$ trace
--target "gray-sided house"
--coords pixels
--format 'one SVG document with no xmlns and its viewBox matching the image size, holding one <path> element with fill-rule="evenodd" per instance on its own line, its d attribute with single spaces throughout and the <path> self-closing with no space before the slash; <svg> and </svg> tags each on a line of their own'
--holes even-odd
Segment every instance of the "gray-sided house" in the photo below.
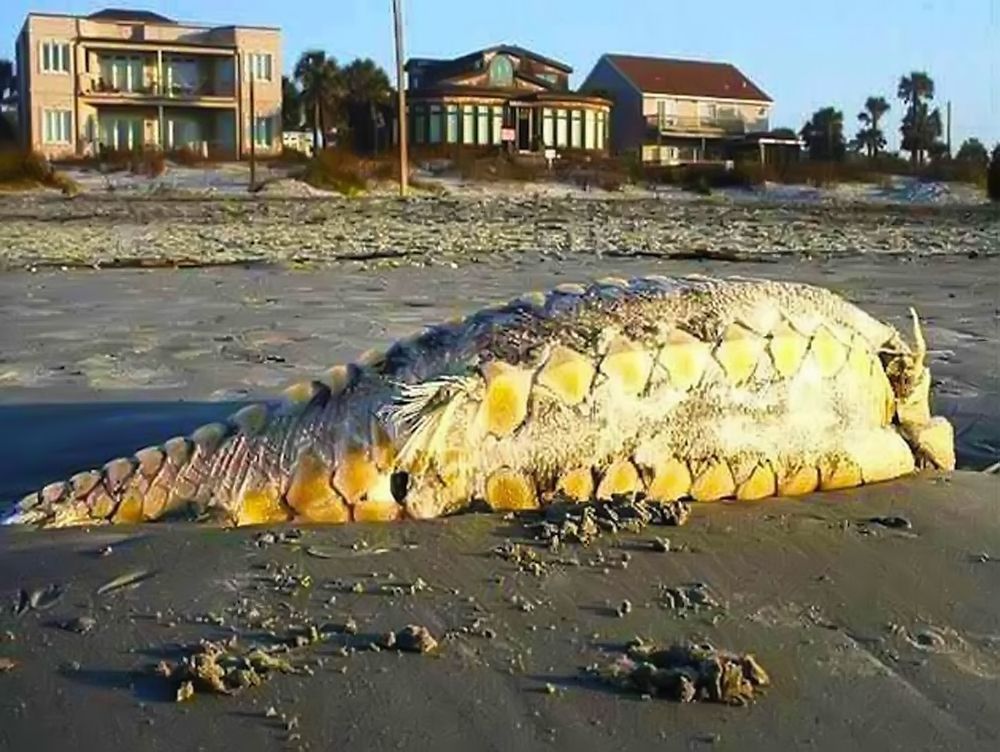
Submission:
<svg viewBox="0 0 1000 752">
<path fill-rule="evenodd" d="M 611 145 L 614 152 L 640 154 L 643 162 L 667 165 L 726 161 L 746 154 L 767 162 L 770 152 L 797 150 L 800 144 L 794 135 L 768 130 L 773 99 L 732 64 L 725 63 L 613 54 L 605 54 L 599 60 L 581 87 L 582 91 L 611 98 L 614 103 L 611 124 Z"/>
</svg>

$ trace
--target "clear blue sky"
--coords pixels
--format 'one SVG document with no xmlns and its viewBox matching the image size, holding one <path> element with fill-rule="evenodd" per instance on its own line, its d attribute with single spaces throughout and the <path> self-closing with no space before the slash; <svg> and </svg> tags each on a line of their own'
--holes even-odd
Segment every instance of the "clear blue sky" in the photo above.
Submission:
<svg viewBox="0 0 1000 752">
<path fill-rule="evenodd" d="M 1000 141 L 1000 0 L 519 0 L 404 0 L 408 56 L 453 56 L 498 42 L 519 44 L 572 65 L 575 70 L 574 83 L 578 85 L 603 51 L 722 60 L 736 64 L 776 100 L 772 125 L 799 128 L 811 111 L 831 103 L 844 111 L 849 134 L 854 134 L 855 116 L 868 94 L 882 94 L 894 104 L 886 126 L 891 148 L 897 146 L 900 105 L 894 98 L 899 75 L 914 69 L 926 69 L 935 80 L 940 104 L 952 100 L 954 146 L 972 134 L 990 145 Z M 390 0 L 148 0 L 132 3 L 127 0 L 0 0 L 0 56 L 12 57 L 15 37 L 28 10 L 87 14 L 107 5 L 151 9 L 180 20 L 275 25 L 283 29 L 285 70 L 290 69 L 301 50 L 318 47 L 342 61 L 366 55 L 391 70 L 393 56 Z"/>
</svg>

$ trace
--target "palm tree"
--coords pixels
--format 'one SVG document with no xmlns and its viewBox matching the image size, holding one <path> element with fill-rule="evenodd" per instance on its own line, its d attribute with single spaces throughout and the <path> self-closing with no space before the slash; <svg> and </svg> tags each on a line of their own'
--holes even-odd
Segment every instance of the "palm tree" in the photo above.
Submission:
<svg viewBox="0 0 1000 752">
<path fill-rule="evenodd" d="M 826 107 L 816 111 L 802 129 L 801 136 L 806 143 L 810 159 L 822 161 L 840 161 L 844 158 L 846 147 L 843 131 L 843 116 L 842 112 L 833 107 Z"/>
<path fill-rule="evenodd" d="M 301 89 L 301 102 L 313 131 L 315 149 L 326 145 L 321 140 L 320 133 L 325 138 L 327 126 L 332 124 L 333 118 L 339 107 L 343 91 L 343 83 L 340 69 L 335 59 L 327 56 L 323 50 L 308 50 L 301 55 L 294 69 L 294 77 Z"/>
<path fill-rule="evenodd" d="M 295 81 L 289 77 L 282 75 L 282 124 L 283 130 L 290 131 L 298 130 L 302 126 L 303 120 L 302 95 Z"/>
<path fill-rule="evenodd" d="M 901 77 L 897 91 L 898 98 L 911 106 L 921 103 L 924 99 L 934 99 L 934 82 L 926 72 L 918 71 L 913 71 L 910 75 Z"/>
<path fill-rule="evenodd" d="M 344 85 L 345 108 L 349 114 L 352 127 L 358 127 L 360 136 L 361 125 L 370 128 L 372 150 L 378 152 L 379 107 L 388 104 L 391 100 L 393 90 L 387 73 L 372 60 L 366 59 L 356 59 L 342 69 L 342 74 Z M 354 147 L 360 148 L 357 139 Z"/>
<path fill-rule="evenodd" d="M 902 136 L 902 148 L 910 152 L 913 164 L 924 162 L 924 155 L 932 149 L 942 130 L 940 112 L 936 109 L 931 111 L 926 101 L 934 98 L 934 82 L 926 72 L 914 71 L 909 75 L 901 77 L 896 94 L 907 106 L 900 129 Z"/>
<path fill-rule="evenodd" d="M 886 143 L 883 133 L 879 127 L 880 119 L 889 111 L 890 106 L 883 96 L 871 96 L 866 99 L 863 111 L 856 116 L 863 126 L 857 134 L 858 143 L 867 151 L 869 158 L 874 159 Z"/>
<path fill-rule="evenodd" d="M 372 60 L 366 59 L 356 59 L 342 69 L 345 96 L 348 101 L 354 103 L 372 103 L 379 104 L 388 102 L 391 98 L 393 90 L 387 73 Z"/>
</svg>

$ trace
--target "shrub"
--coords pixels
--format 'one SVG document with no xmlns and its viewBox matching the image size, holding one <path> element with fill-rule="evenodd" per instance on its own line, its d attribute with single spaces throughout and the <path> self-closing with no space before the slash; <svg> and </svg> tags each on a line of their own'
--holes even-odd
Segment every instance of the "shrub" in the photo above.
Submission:
<svg viewBox="0 0 1000 752">
<path fill-rule="evenodd" d="M 211 161 L 208 155 L 204 153 L 185 146 L 169 151 L 167 155 L 171 161 L 178 165 L 190 167 L 199 166 L 203 166 Z"/>
<path fill-rule="evenodd" d="M 543 159 L 528 157 L 512 157 L 495 148 L 491 153 L 478 157 L 474 152 L 461 152 L 455 161 L 455 165 L 461 177 L 472 180 L 483 181 L 511 181 L 528 182 L 548 179 L 550 174 L 547 166 Z"/>
<path fill-rule="evenodd" d="M 310 159 L 309 155 L 300 150 L 283 147 L 279 155 L 275 156 L 270 160 L 278 163 L 294 165 L 308 163 Z"/>
<path fill-rule="evenodd" d="M 302 179 L 308 184 L 319 189 L 336 191 L 345 195 L 357 195 L 367 189 L 367 181 L 361 170 L 361 160 L 349 152 L 336 149 L 324 149 L 319 152 L 308 162 Z"/>
<path fill-rule="evenodd" d="M 444 195 L 448 193 L 447 189 L 439 183 L 412 177 L 409 180 L 409 184 L 413 189 L 431 193 L 435 195 Z"/>
<path fill-rule="evenodd" d="M 150 149 L 134 155 L 132 159 L 130 169 L 134 174 L 143 175 L 152 178 L 158 177 L 165 173 L 166 169 L 166 157 L 162 151 L 154 149 Z"/>
<path fill-rule="evenodd" d="M 886 181 L 888 174 L 872 168 L 871 163 L 858 161 L 830 162 L 811 160 L 804 160 L 778 164 L 762 164 L 755 162 L 739 162 L 734 171 L 734 182 L 747 186 L 761 185 L 766 182 L 808 185 L 819 187 L 835 185 L 843 182 L 882 183 Z"/>
<path fill-rule="evenodd" d="M 992 201 L 996 202 L 1000 202 L 1000 143 L 993 149 L 990 162 L 988 166 L 986 182 L 987 194 Z"/>
<path fill-rule="evenodd" d="M 0 183 L 10 186 L 14 186 L 20 183 L 31 184 L 42 184 L 51 169 L 43 157 L 37 154 L 12 150 L 0 153 Z"/>
<path fill-rule="evenodd" d="M 12 150 L 0 152 L 0 187 L 17 190 L 22 190 L 45 186 L 59 189 L 66 195 L 76 195 L 79 191 L 79 185 L 66 174 L 55 170 L 44 157 L 36 153 Z"/>
<path fill-rule="evenodd" d="M 135 154 L 132 150 L 122 149 L 102 148 L 97 155 L 95 161 L 97 166 L 104 172 L 117 172 L 131 170 L 135 164 Z"/>
</svg>

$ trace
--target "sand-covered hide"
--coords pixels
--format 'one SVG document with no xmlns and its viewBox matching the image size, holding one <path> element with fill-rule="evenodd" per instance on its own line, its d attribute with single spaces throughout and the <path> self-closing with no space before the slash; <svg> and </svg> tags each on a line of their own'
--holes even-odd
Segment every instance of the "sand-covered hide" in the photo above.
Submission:
<svg viewBox="0 0 1000 752">
<path fill-rule="evenodd" d="M 0 500 L 7 500 L 79 471 L 230 414 L 236 401 L 271 396 L 284 386 L 356 357 L 369 347 L 382 347 L 423 327 L 532 290 L 609 275 L 674 274 L 750 275 L 809 282 L 829 287 L 877 317 L 909 332 L 908 306 L 914 305 L 924 319 L 933 379 L 933 409 L 956 424 L 959 466 L 981 468 L 1000 460 L 1000 376 L 997 366 L 996 300 L 1000 299 L 1000 261 L 994 258 L 938 258 L 909 261 L 873 258 L 750 264 L 587 257 L 561 260 L 536 254 L 513 258 L 500 254 L 479 265 L 371 271 L 362 267 L 310 270 L 248 268 L 7 273 L 0 279 L 0 423 L 7 427 L 3 448 L 5 466 L 17 471 L 0 474 Z M 49 422 L 72 416 L 58 431 Z"/>
</svg>

